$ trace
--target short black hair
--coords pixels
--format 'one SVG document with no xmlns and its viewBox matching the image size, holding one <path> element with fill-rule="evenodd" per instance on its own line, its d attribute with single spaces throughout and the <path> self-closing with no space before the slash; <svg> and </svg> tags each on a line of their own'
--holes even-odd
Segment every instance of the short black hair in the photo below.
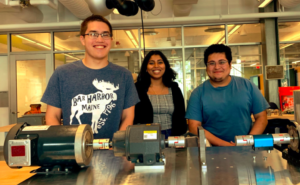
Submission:
<svg viewBox="0 0 300 185">
<path fill-rule="evenodd" d="M 232 55 L 230 47 L 227 46 L 223 44 L 214 44 L 210 46 L 205 50 L 204 55 L 204 62 L 207 67 L 208 58 L 210 54 L 217 53 L 225 53 L 226 59 L 227 59 L 230 66 L 232 59 Z"/>
<path fill-rule="evenodd" d="M 149 88 L 151 81 L 149 73 L 146 72 L 148 63 L 152 55 L 159 55 L 162 59 L 165 65 L 165 72 L 162 77 L 162 80 L 165 86 L 170 87 L 172 82 L 176 79 L 176 77 L 177 73 L 171 68 L 169 62 L 166 57 L 162 52 L 157 50 L 153 50 L 148 53 L 144 59 L 138 76 L 137 81 L 142 83 L 145 86 L 143 87 Z"/>
<path fill-rule="evenodd" d="M 109 28 L 109 29 L 111 36 L 113 36 L 112 27 L 109 21 L 104 17 L 100 15 L 92 15 L 88 17 L 81 23 L 80 35 L 84 36 L 86 31 L 88 27 L 88 23 L 91 22 L 92 22 L 96 21 L 106 23 Z"/>
</svg>

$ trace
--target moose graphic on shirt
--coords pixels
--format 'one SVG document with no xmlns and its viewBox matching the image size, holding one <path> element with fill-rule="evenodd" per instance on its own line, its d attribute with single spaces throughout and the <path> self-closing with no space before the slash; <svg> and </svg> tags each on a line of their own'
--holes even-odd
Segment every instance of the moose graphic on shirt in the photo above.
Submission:
<svg viewBox="0 0 300 185">
<path fill-rule="evenodd" d="M 117 94 L 113 91 L 117 91 L 119 89 L 119 85 L 115 87 L 113 83 L 103 81 L 99 81 L 95 78 L 92 83 L 98 91 L 95 93 L 89 94 L 87 95 L 83 94 L 79 94 L 72 98 L 71 111 L 70 121 L 70 125 L 72 125 L 72 120 L 75 116 L 80 124 L 82 124 L 81 119 L 80 121 L 80 116 L 85 113 L 92 113 L 92 115 L 91 126 L 94 134 L 98 134 L 98 129 L 101 129 L 103 125 L 104 126 L 106 119 L 101 118 L 101 115 L 105 114 L 108 115 L 115 106 L 115 104 L 111 101 L 116 101 L 117 99 Z"/>
</svg>

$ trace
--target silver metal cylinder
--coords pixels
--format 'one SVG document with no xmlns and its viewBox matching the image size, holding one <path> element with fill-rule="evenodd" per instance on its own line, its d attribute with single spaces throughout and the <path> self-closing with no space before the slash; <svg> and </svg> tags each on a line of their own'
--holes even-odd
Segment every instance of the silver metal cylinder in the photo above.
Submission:
<svg viewBox="0 0 300 185">
<path fill-rule="evenodd" d="M 75 159 L 78 165 L 81 166 L 85 166 L 89 165 L 91 160 L 92 160 L 93 152 L 92 147 L 87 144 L 90 143 L 91 143 L 93 139 L 93 132 L 90 126 L 91 125 L 84 124 L 80 124 L 82 125 L 79 125 L 77 130 L 76 132 L 74 145 Z"/>
<path fill-rule="evenodd" d="M 281 133 L 279 134 L 272 134 L 273 138 L 273 143 L 276 144 L 290 144 L 291 138 L 289 134 L 287 133 Z"/>
<path fill-rule="evenodd" d="M 94 150 L 105 149 L 109 149 L 109 144 L 110 146 L 109 141 L 109 139 L 94 139 L 93 142 L 93 148 Z"/>
<path fill-rule="evenodd" d="M 241 136 L 235 136 L 235 142 L 236 146 L 250 146 L 254 145 L 254 140 L 252 135 L 245 135 Z"/>
<path fill-rule="evenodd" d="M 178 148 L 185 148 L 185 137 L 183 136 L 177 136 L 173 137 L 168 137 L 168 145 L 169 147 Z"/>
</svg>

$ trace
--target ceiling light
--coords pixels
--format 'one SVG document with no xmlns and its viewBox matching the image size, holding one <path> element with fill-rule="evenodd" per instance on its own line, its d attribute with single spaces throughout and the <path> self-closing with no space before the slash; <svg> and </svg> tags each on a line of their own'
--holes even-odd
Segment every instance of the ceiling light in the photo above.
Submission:
<svg viewBox="0 0 300 185">
<path fill-rule="evenodd" d="M 134 39 L 134 38 L 130 30 L 126 30 L 126 33 L 130 39 Z"/>
<path fill-rule="evenodd" d="M 291 24 L 285 23 L 278 23 L 278 29 L 283 29 L 287 28 L 291 26 Z"/>
<path fill-rule="evenodd" d="M 138 48 L 138 43 L 131 30 L 126 30 L 125 32 L 135 47 Z"/>
<path fill-rule="evenodd" d="M 137 46 L 138 48 L 138 45 L 136 41 L 134 40 L 132 40 L 132 41 L 136 48 Z"/>
<path fill-rule="evenodd" d="M 282 49 L 283 49 L 290 46 L 294 44 L 294 43 L 290 44 L 287 44 L 279 48 Z"/>
<path fill-rule="evenodd" d="M 127 51 L 126 51 L 124 56 L 129 57 L 130 55 L 131 54 Z"/>
<path fill-rule="evenodd" d="M 255 63 L 254 63 L 249 66 L 255 66 L 257 64 Z"/>
<path fill-rule="evenodd" d="M 242 63 L 241 62 L 241 59 L 237 59 L 236 62 L 238 64 Z"/>
<path fill-rule="evenodd" d="M 236 25 L 229 31 L 228 36 L 228 38 L 237 30 L 243 25 Z M 225 41 L 225 36 L 224 36 L 216 43 L 221 44 Z"/>
<path fill-rule="evenodd" d="M 64 55 L 74 59 L 81 60 L 79 58 L 72 56 L 68 54 L 64 54 Z"/>
<path fill-rule="evenodd" d="M 218 44 L 222 44 L 224 42 L 225 38 L 224 36 L 223 39 L 221 39 L 218 43 Z"/>
<path fill-rule="evenodd" d="M 142 50 L 141 53 L 141 57 L 144 58 L 144 54 Z"/>
<path fill-rule="evenodd" d="M 207 32 L 220 32 L 226 30 L 221 26 L 211 26 L 209 27 L 203 31 Z"/>
<path fill-rule="evenodd" d="M 171 41 L 170 33 L 169 32 L 169 27 L 168 30 L 168 34 L 167 41 Z"/>
<path fill-rule="evenodd" d="M 257 7 L 262 8 L 263 8 L 267 6 L 272 0 L 265 0 Z"/>
<path fill-rule="evenodd" d="M 294 61 L 296 62 L 291 62 L 295 64 L 299 62 L 300 62 L 300 61 Z"/>
<path fill-rule="evenodd" d="M 42 44 L 38 43 L 35 43 L 38 45 L 48 49 L 52 49 L 51 48 Z"/>
<path fill-rule="evenodd" d="M 50 47 L 36 42 L 32 40 L 19 35 L 16 35 L 16 37 L 17 37 L 30 42 L 42 47 L 49 49 L 52 49 Z"/>
<path fill-rule="evenodd" d="M 235 25 L 235 27 L 231 29 L 229 33 L 228 34 L 229 36 L 235 32 L 235 31 L 241 27 L 241 25 Z"/>
<path fill-rule="evenodd" d="M 158 32 L 153 29 L 149 29 L 145 31 L 140 34 L 149 35 L 156 35 L 160 32 Z"/>
<path fill-rule="evenodd" d="M 171 55 L 176 55 L 176 51 L 173 49 L 172 48 Z"/>
<path fill-rule="evenodd" d="M 114 14 L 120 14 L 118 10 L 115 8 L 113 11 Z"/>
<path fill-rule="evenodd" d="M 18 35 L 15 36 L 18 37 L 24 40 L 34 43 L 37 43 L 33 41 L 22 36 Z"/>
</svg>

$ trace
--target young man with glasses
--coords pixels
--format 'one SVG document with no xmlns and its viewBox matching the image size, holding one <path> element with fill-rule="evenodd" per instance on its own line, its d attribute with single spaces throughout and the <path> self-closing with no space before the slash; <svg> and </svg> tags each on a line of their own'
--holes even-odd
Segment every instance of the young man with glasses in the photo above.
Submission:
<svg viewBox="0 0 300 185">
<path fill-rule="evenodd" d="M 222 44 L 214 44 L 206 49 L 204 55 L 204 60 L 206 67 L 206 71 L 209 79 L 195 89 L 190 97 L 186 114 L 188 120 L 190 133 L 197 134 L 197 127 L 202 125 L 205 131 L 205 136 L 212 145 L 219 146 L 235 146 L 234 139 L 235 135 L 251 135 L 262 134 L 267 124 L 267 119 L 266 110 L 269 106 L 259 90 L 255 85 L 248 80 L 243 78 L 230 75 L 232 57 L 231 50 L 229 47 Z M 251 114 L 253 114 L 255 119 L 254 125 L 252 126 Z"/>
<path fill-rule="evenodd" d="M 111 138 L 116 131 L 121 130 L 125 130 L 127 126 L 133 124 L 135 104 L 139 102 L 138 97 L 131 73 L 126 69 L 116 65 L 108 61 L 108 56 L 112 42 L 112 28 L 109 22 L 101 16 L 97 15 L 93 15 L 85 19 L 81 25 L 80 35 L 80 40 L 85 49 L 85 55 L 84 59 L 58 67 L 53 74 L 49 82 L 41 101 L 47 104 L 46 121 L 46 125 L 59 125 L 63 114 L 63 125 L 84 124 L 90 124 L 94 133 L 94 138 Z"/>
</svg>

